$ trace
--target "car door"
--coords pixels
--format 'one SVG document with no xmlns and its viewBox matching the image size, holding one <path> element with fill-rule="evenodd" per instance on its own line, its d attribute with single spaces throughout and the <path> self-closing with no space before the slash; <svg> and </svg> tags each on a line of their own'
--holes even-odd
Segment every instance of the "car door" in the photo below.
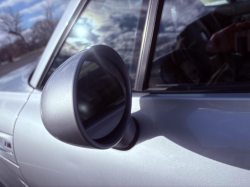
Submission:
<svg viewBox="0 0 250 187">
<path fill-rule="evenodd" d="M 20 170 L 15 156 L 14 145 L 14 129 L 16 120 L 23 107 L 27 101 L 30 95 L 33 90 L 33 88 L 28 85 L 28 79 L 35 67 L 34 63 L 22 67 L 0 78 L 0 186 L 25 186 L 26 181 L 22 174 Z"/>
<path fill-rule="evenodd" d="M 248 11 L 246 7 L 250 6 L 249 2 L 238 2 L 231 4 L 225 3 L 217 6 L 215 2 L 207 2 L 192 0 L 184 2 L 180 1 L 169 1 L 165 0 L 157 32 L 149 61 L 147 72 L 144 76 L 145 80 L 142 85 L 143 90 L 148 90 L 152 95 L 157 126 L 165 136 L 180 145 L 192 151 L 209 158 L 230 165 L 249 170 L 249 146 L 250 140 L 248 136 L 250 128 L 247 122 L 249 119 L 249 90 L 248 85 L 250 80 L 248 76 L 249 68 L 249 61 L 248 42 L 242 43 L 248 39 L 249 25 Z M 229 7 L 233 7 L 237 12 L 229 10 Z M 236 55 L 240 55 L 239 59 Z"/>
<path fill-rule="evenodd" d="M 31 81 L 31 85 L 36 87 L 19 116 L 14 133 L 15 153 L 20 169 L 25 177 L 29 186 L 229 186 L 247 186 L 249 182 L 249 113 L 249 94 L 238 87 L 237 79 L 226 84 L 221 68 L 218 74 L 222 77 L 219 86 L 198 85 L 205 82 L 202 77 L 208 72 L 198 69 L 199 65 L 191 63 L 198 61 L 205 62 L 217 54 L 206 57 L 201 51 L 195 51 L 201 48 L 203 41 L 187 46 L 184 39 L 197 40 L 197 34 L 193 38 L 184 33 L 185 28 L 203 29 L 206 37 L 205 23 L 200 20 L 209 13 L 211 7 L 207 7 L 199 1 L 177 1 L 177 5 L 169 1 L 110 1 L 94 1 L 70 2 L 71 9 L 66 12 L 45 51 Z M 42 89 L 51 74 L 62 62 L 79 51 L 97 43 L 108 45 L 116 50 L 121 56 L 127 66 L 133 87 L 132 106 L 132 116 L 138 121 L 140 128 L 140 135 L 137 143 L 130 151 L 121 151 L 113 149 L 101 150 L 78 147 L 64 143 L 51 136 L 44 126 L 40 114 L 40 105 Z M 184 60 L 183 65 L 174 69 L 168 62 L 176 64 L 176 56 Z M 68 27 L 63 26 L 67 15 L 72 15 Z M 189 77 L 192 69 L 198 71 L 198 75 Z M 179 17 L 187 18 L 179 23 Z M 220 30 L 213 31 L 208 31 L 211 35 Z M 197 59 L 190 62 L 189 56 Z M 189 25 L 198 20 L 196 26 Z"/>
</svg>

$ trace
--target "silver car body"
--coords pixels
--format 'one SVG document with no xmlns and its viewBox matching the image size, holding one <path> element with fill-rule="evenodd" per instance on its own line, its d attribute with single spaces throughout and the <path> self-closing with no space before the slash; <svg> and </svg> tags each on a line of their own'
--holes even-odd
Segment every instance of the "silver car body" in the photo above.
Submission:
<svg viewBox="0 0 250 187">
<path fill-rule="evenodd" d="M 73 23 L 68 22 L 71 18 L 76 19 L 84 5 L 86 1 L 72 0 L 69 5 L 50 40 L 35 70 L 31 80 L 28 80 L 35 67 L 34 63 L 12 73 L 0 78 L 0 140 L 6 140 L 12 143 L 12 149 L 8 150 L 0 149 L 0 182 L 5 186 L 250 186 L 250 124 L 250 94 L 246 93 L 202 94 L 152 94 L 148 92 L 142 92 L 142 87 L 145 76 L 148 55 L 150 48 L 149 44 L 153 30 L 153 25 L 159 0 L 151 0 L 148 12 L 135 87 L 132 100 L 132 115 L 138 122 L 140 126 L 140 137 L 135 147 L 128 151 L 119 151 L 114 149 L 100 150 L 78 147 L 64 143 L 51 136 L 42 123 L 40 112 L 41 90 L 36 89 L 48 66 L 62 44 Z"/>
</svg>

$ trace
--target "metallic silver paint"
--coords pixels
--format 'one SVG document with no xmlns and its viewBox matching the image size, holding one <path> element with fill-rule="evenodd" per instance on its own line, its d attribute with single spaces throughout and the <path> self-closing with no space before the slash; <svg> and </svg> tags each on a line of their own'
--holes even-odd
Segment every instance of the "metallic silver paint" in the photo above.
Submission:
<svg viewBox="0 0 250 187">
<path fill-rule="evenodd" d="M 30 81 L 31 85 L 36 88 L 39 84 L 40 80 L 44 74 L 46 69 L 49 64 L 48 62 L 51 60 L 52 55 L 55 55 L 61 46 L 59 45 L 58 47 L 58 44 L 62 44 L 67 34 L 65 31 L 70 26 L 72 26 L 75 20 L 72 20 L 71 20 L 76 11 L 79 7 L 77 7 L 81 4 L 84 5 L 86 1 L 84 0 L 83 1 L 79 0 L 71 0 L 66 9 L 56 28 L 53 33 L 45 49 L 37 67 Z M 81 9 L 77 11 L 80 14 Z M 75 18 L 76 20 L 77 15 L 76 14 Z"/>
<path fill-rule="evenodd" d="M 0 131 L 0 155 L 4 157 L 14 163 L 17 164 L 16 159 L 14 155 L 13 139 L 13 136 L 8 135 L 4 133 L 1 133 Z M 9 148 L 5 146 L 5 142 L 7 142 L 11 144 L 11 148 Z"/>
<path fill-rule="evenodd" d="M 141 47 L 140 56 L 138 64 L 137 72 L 135 82 L 134 90 L 137 91 L 141 91 L 143 90 L 143 86 L 146 74 L 146 70 L 148 62 L 153 34 L 154 30 L 154 25 L 156 20 L 156 16 L 159 2 L 159 0 L 150 0 L 148 11 L 143 34 L 143 38 Z"/>
<path fill-rule="evenodd" d="M 179 129 L 176 134 L 169 132 L 168 124 L 196 125 L 203 134 L 209 127 L 184 115 L 181 115 L 181 106 L 187 107 L 187 100 L 196 102 L 193 106 L 192 111 L 199 111 L 204 102 L 209 103 L 210 109 L 216 110 L 219 106 L 221 114 L 230 110 L 235 112 L 230 115 L 238 115 L 243 112 L 243 107 L 246 113 L 249 94 L 224 94 L 206 95 L 202 94 L 184 95 L 167 95 L 161 96 L 157 95 L 133 94 L 132 116 L 139 122 L 141 130 L 140 139 L 137 145 L 129 151 L 118 151 L 113 149 L 105 150 L 98 150 L 78 147 L 62 143 L 49 134 L 41 121 L 39 108 L 40 104 L 41 92 L 35 90 L 18 118 L 15 130 L 15 150 L 18 163 L 23 174 L 26 178 L 30 186 L 205 186 L 249 186 L 250 182 L 250 171 L 240 168 L 235 167 L 213 160 L 207 154 L 208 158 L 189 150 L 197 145 L 189 142 L 190 147 L 183 147 L 182 143 L 185 135 L 191 133 L 185 129 Z M 225 147 L 217 140 L 212 143 L 220 149 Z M 220 126 L 222 118 L 217 117 L 218 121 L 215 125 Z M 217 131 L 211 131 L 207 134 L 216 135 Z M 230 105 L 226 102 L 218 102 L 222 99 L 224 101 L 231 101 Z M 162 107 L 158 107 L 158 102 L 162 102 Z M 234 139 L 234 144 L 236 144 L 239 137 Z M 209 112 L 205 115 L 210 116 L 213 114 Z M 233 145 L 233 140 L 227 143 Z M 203 140 L 208 139 L 204 135 Z M 29 136 L 22 136 L 29 133 Z M 240 122 L 244 122 L 243 118 Z M 236 123 L 234 127 L 238 127 Z M 203 137 L 199 137 L 201 141 Z"/>
<path fill-rule="evenodd" d="M 148 132 L 141 136 L 139 142 L 158 136 L 164 136 L 181 146 L 192 151 L 209 158 L 228 164 L 238 167 L 250 170 L 250 123 L 249 125 L 250 117 L 250 94 L 154 94 L 140 98 L 140 111 L 134 114 L 136 119 L 140 117 L 142 112 L 145 115 L 144 120 L 150 121 L 151 127 L 156 127 L 154 132 Z"/>
<path fill-rule="evenodd" d="M 36 63 L 32 63 L 24 66 L 0 78 L 0 131 L 10 135 L 13 135 L 14 128 L 15 122 L 19 113 L 24 105 L 33 89 L 28 83 L 29 76 L 30 76 L 35 67 Z"/>
<path fill-rule="evenodd" d="M 27 101 L 29 96 L 33 89 L 28 83 L 29 78 L 36 65 L 36 62 L 29 64 L 24 66 L 0 78 L 0 143 L 2 147 L 4 141 L 10 142 L 12 147 L 11 149 L 7 149 L 13 154 L 0 150 L 0 181 L 6 186 L 23 186 L 26 182 L 25 178 L 22 175 L 17 164 L 15 156 L 13 140 L 13 136 L 15 124 L 17 118 L 21 110 Z"/>
<path fill-rule="evenodd" d="M 19 167 L 14 165 L 9 161 L 0 155 L 0 180 L 3 185 L 7 187 L 23 187 L 22 182 L 20 181 L 25 181 L 21 173 L 20 172 Z"/>
<path fill-rule="evenodd" d="M 78 127 L 78 123 L 75 116 L 74 95 L 75 90 L 74 89 L 75 77 L 77 69 L 81 67 L 79 65 L 82 55 L 82 51 L 69 59 L 60 66 L 53 74 L 47 82 L 44 88 L 41 100 L 41 114 L 44 125 L 46 128 L 52 135 L 60 140 L 71 144 L 83 146 L 88 146 L 88 144 L 82 135 Z"/>
<path fill-rule="evenodd" d="M 14 130 L 15 122 L 17 118 L 19 113 L 27 100 L 30 94 L 31 93 L 27 93 L 9 92 L 0 92 L 0 131 L 10 135 L 13 135 Z"/>
<path fill-rule="evenodd" d="M 5 92 L 24 93 L 30 93 L 33 89 L 28 83 L 28 81 L 32 72 L 33 72 L 37 64 L 36 60 L 35 62 L 26 65 L 7 74 L 1 77 L 0 78 L 0 93 Z"/>
<path fill-rule="evenodd" d="M 12 152 L 5 148 L 5 146 L 1 145 L 0 146 L 0 151 L 4 151 L 3 152 L 8 153 L 12 155 L 13 155 L 13 152 Z M 0 152 L 0 153 L 1 153 L 1 152 Z"/>
</svg>

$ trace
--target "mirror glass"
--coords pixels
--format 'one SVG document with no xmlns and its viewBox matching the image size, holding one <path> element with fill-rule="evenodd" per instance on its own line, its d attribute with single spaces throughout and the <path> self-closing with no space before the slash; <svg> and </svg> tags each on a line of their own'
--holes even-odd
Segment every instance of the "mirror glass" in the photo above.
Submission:
<svg viewBox="0 0 250 187">
<path fill-rule="evenodd" d="M 106 70 L 100 66 L 96 62 L 88 61 L 84 61 L 78 77 L 77 94 L 77 101 L 79 113 L 82 122 L 85 128 L 94 122 L 120 106 L 124 105 L 125 101 L 125 96 L 122 87 L 116 77 L 112 75 Z"/>
</svg>

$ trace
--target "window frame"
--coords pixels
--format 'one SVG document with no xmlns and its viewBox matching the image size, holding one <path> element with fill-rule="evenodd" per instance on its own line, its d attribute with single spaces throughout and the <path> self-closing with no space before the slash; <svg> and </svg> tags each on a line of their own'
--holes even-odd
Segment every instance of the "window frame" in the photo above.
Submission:
<svg viewBox="0 0 250 187">
<path fill-rule="evenodd" d="M 141 47 L 140 55 L 137 70 L 135 82 L 134 91 L 141 91 L 144 89 L 145 85 L 146 78 L 147 72 L 149 71 L 149 67 L 150 57 L 153 55 L 150 55 L 153 42 L 154 38 L 155 28 L 156 30 L 157 15 L 161 14 L 159 8 L 161 8 L 162 0 L 150 0 L 144 29 Z"/>
</svg>

